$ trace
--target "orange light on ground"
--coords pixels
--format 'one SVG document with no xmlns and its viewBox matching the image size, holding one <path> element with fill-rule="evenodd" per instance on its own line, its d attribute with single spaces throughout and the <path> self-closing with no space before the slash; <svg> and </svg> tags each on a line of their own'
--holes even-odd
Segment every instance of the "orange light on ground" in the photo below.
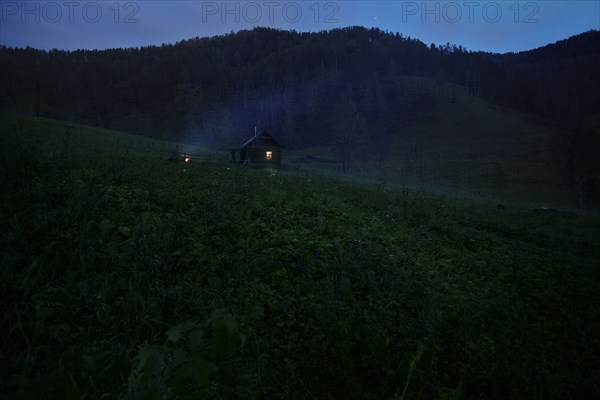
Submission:
<svg viewBox="0 0 600 400">
<path fill-rule="evenodd" d="M 189 163 L 190 161 L 190 157 L 186 156 L 184 159 L 184 161 L 185 163 Z"/>
</svg>

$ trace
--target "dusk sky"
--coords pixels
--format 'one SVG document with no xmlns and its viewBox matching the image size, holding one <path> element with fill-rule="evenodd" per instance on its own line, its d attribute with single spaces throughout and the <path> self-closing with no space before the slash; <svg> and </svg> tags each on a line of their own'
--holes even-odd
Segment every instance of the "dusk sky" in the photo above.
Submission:
<svg viewBox="0 0 600 400">
<path fill-rule="evenodd" d="M 205 37 L 261 26 L 302 31 L 317 31 L 356 25 L 375 27 L 420 39 L 427 44 L 453 43 L 474 50 L 498 52 L 522 51 L 545 45 L 591 29 L 600 29 L 600 2 L 596 1 L 323 1 L 227 1 L 83 1 L 0 1 L 0 44 L 13 47 L 32 47 L 42 49 L 101 49 L 123 47 L 133 47 L 171 43 L 198 36 Z"/>
</svg>

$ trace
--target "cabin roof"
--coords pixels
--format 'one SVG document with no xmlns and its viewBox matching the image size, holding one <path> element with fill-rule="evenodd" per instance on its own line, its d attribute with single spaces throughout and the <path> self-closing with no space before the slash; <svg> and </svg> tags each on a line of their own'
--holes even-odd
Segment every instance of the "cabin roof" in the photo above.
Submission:
<svg viewBox="0 0 600 400">
<path fill-rule="evenodd" d="M 269 134 L 265 130 L 265 132 L 253 137 L 246 142 L 241 146 L 242 148 L 251 147 L 276 147 L 283 148 L 283 146 L 279 143 Z"/>
</svg>

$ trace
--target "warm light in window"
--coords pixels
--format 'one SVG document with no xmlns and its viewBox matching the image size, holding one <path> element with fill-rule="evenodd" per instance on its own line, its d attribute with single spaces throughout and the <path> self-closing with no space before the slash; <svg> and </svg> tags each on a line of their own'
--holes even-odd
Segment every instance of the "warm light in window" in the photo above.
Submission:
<svg viewBox="0 0 600 400">
<path fill-rule="evenodd" d="M 266 154 L 266 160 L 272 160 L 273 155 L 272 151 L 267 151 Z"/>
</svg>

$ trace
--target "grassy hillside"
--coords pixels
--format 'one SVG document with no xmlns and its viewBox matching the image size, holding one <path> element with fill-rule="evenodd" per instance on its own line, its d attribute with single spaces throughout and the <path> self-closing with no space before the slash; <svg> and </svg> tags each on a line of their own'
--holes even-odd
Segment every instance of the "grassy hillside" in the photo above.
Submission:
<svg viewBox="0 0 600 400">
<path fill-rule="evenodd" d="M 460 196 L 473 197 L 475 193 L 490 200 L 532 206 L 565 205 L 569 203 L 566 193 L 557 186 L 548 163 L 548 146 L 554 132 L 546 120 L 495 105 L 477 97 L 469 95 L 466 88 L 459 86 L 441 85 L 435 93 L 438 102 L 429 112 L 415 116 L 411 122 L 396 126 L 384 159 L 377 159 L 377 153 L 369 148 L 369 144 L 360 145 L 352 162 L 351 174 L 391 185 L 397 185 Z M 326 147 L 296 150 L 288 154 L 291 163 L 310 169 L 339 171 L 332 148 Z M 424 81 L 421 86 L 434 88 L 436 83 Z"/>
<path fill-rule="evenodd" d="M 2 134 L 2 138 L 4 146 L 13 146 L 13 151 L 20 150 L 24 156 L 36 158 L 42 155 L 53 157 L 85 157 L 94 156 L 100 158 L 107 156 L 140 156 L 166 158 L 177 148 L 179 151 L 208 157 L 212 154 L 209 149 L 191 145 L 181 145 L 166 141 L 152 139 L 142 136 L 82 125 L 76 123 L 66 122 L 43 118 L 22 117 L 10 114 L 0 114 L 0 127 Z"/>
<path fill-rule="evenodd" d="M 0 301 L 3 305 L 0 394 L 4 398 L 173 398 L 458 399 L 540 399 L 593 398 L 600 395 L 598 357 L 600 224 L 595 218 L 541 215 L 519 208 L 496 209 L 495 204 L 393 190 L 304 172 L 236 167 L 229 164 L 197 163 L 183 165 L 166 162 L 147 140 L 76 125 L 72 129 L 53 121 L 2 117 L 0 126 L 1 252 Z"/>
</svg>

